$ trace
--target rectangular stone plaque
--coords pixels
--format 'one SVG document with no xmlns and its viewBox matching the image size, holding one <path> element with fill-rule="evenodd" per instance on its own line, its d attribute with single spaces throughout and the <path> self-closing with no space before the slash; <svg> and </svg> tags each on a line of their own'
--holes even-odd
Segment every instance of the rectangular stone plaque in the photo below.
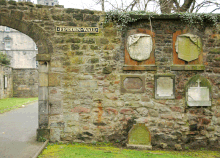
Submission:
<svg viewBox="0 0 220 158">
<path fill-rule="evenodd" d="M 162 75 L 155 75 L 155 99 L 175 99 L 175 75 L 171 74 L 165 74 L 167 75 L 160 74 Z"/>
<path fill-rule="evenodd" d="M 121 75 L 121 93 L 141 93 L 145 91 L 145 76 L 141 75 Z"/>
<path fill-rule="evenodd" d="M 97 27 L 79 27 L 65 26 L 57 26 L 56 28 L 56 32 L 60 32 L 73 33 L 99 33 L 99 28 Z"/>
</svg>

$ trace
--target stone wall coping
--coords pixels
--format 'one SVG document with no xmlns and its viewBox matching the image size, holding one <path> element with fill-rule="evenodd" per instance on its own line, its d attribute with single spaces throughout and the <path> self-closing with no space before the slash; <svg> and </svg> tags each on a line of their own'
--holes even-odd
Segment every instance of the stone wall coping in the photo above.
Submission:
<svg viewBox="0 0 220 158">
<path fill-rule="evenodd" d="M 149 21 L 149 18 L 157 20 L 180 20 L 181 18 L 180 19 L 180 14 L 159 14 L 161 15 L 157 14 L 159 15 L 131 15 L 132 18 L 144 19 L 148 19 Z M 214 14 L 218 16 L 218 21 L 220 21 L 220 14 Z"/>
<path fill-rule="evenodd" d="M 12 68 L 12 70 L 38 70 L 38 68 Z"/>
<path fill-rule="evenodd" d="M 205 66 L 203 65 L 172 65 L 171 67 L 171 71 L 180 70 L 182 70 L 187 71 L 185 70 L 193 71 L 191 70 L 196 71 L 201 70 L 205 70 Z"/>
</svg>

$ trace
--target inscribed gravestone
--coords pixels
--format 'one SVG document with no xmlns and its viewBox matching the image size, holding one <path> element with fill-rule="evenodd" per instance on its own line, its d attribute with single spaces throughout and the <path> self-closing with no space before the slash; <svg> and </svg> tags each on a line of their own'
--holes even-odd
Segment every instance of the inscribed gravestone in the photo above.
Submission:
<svg viewBox="0 0 220 158">
<path fill-rule="evenodd" d="M 144 123 L 137 123 L 139 124 L 135 124 L 129 132 L 128 137 L 128 142 L 127 146 L 130 147 L 135 147 L 139 148 L 138 147 L 151 149 L 152 148 L 151 145 L 151 137 L 150 132 L 147 127 L 146 127 Z"/>
<path fill-rule="evenodd" d="M 176 50 L 176 51 L 178 54 L 178 58 L 179 58 L 188 62 L 193 60 L 197 59 L 202 49 L 202 42 L 199 36 L 187 33 L 188 34 L 183 34 L 178 36 L 175 44 Z"/>
<path fill-rule="evenodd" d="M 158 99 L 174 99 L 175 97 L 174 93 L 175 91 L 174 87 L 175 83 L 174 79 L 175 77 L 175 76 L 171 74 L 169 75 L 155 75 L 155 98 Z"/>
<path fill-rule="evenodd" d="M 186 93 L 187 105 L 190 106 L 211 106 L 210 96 L 209 92 L 209 88 L 207 87 L 201 87 L 200 85 L 202 81 L 199 78 L 196 80 L 197 86 L 198 87 L 190 86 L 188 89 Z M 192 82 L 195 82 L 195 80 L 192 80 L 191 82 L 191 86 L 193 84 L 195 85 L 196 84 Z"/>
<path fill-rule="evenodd" d="M 150 52 L 151 54 L 153 46 L 152 37 L 150 35 L 146 34 L 136 34 L 128 36 L 127 41 L 127 48 L 130 56 L 133 60 L 142 61 L 148 59 L 150 56 Z"/>
</svg>

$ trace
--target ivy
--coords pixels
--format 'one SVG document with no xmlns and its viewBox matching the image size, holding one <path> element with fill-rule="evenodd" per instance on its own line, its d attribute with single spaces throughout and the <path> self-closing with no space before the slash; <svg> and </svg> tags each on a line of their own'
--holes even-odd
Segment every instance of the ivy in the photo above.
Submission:
<svg viewBox="0 0 220 158">
<path fill-rule="evenodd" d="M 204 25 L 206 23 L 212 25 L 217 26 L 218 20 L 218 16 L 217 14 L 205 13 L 180 13 L 179 16 L 182 21 L 190 25 L 190 26 L 196 24 Z"/>
<path fill-rule="evenodd" d="M 106 12 L 106 16 L 105 23 L 107 23 L 111 21 L 113 21 L 122 26 L 122 29 L 126 27 L 128 23 L 135 22 L 140 19 L 142 19 L 143 14 L 144 15 L 148 15 L 149 16 L 149 20 L 155 16 L 165 16 L 165 18 L 171 16 L 175 16 L 181 20 L 182 22 L 187 24 L 190 26 L 196 24 L 205 25 L 203 24 L 208 24 L 212 25 L 217 26 L 218 20 L 218 14 L 204 13 L 183 13 L 165 14 L 158 14 L 150 12 L 141 11 L 137 11 L 123 12 L 118 10 L 114 10 L 112 11 Z"/>
</svg>

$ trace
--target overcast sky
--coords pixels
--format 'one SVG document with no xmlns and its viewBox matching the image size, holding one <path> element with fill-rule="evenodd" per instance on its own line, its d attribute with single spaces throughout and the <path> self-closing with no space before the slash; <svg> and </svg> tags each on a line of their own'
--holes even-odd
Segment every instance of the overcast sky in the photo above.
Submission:
<svg viewBox="0 0 220 158">
<path fill-rule="evenodd" d="M 60 5 L 64 5 L 65 8 L 71 8 L 86 9 L 97 10 L 101 10 L 101 6 L 102 5 L 98 4 L 95 3 L 99 0 L 58 0 Z M 156 9 L 155 5 L 151 4 L 149 4 L 149 8 L 147 8 L 151 11 L 157 11 L 158 13 L 159 8 L 157 7 Z M 117 2 L 118 4 L 119 5 L 122 0 L 108 0 L 111 1 L 114 6 L 117 6 Z M 209 7 L 210 8 L 200 10 L 200 12 L 202 12 L 207 13 L 212 11 L 213 9 Z M 107 6 L 106 4 L 105 8 L 107 8 L 104 10 L 109 10 L 113 8 L 109 5 Z M 130 4 L 128 3 L 132 1 L 133 0 L 123 0 L 124 2 L 125 3 Z M 220 10 L 219 10 L 214 13 L 220 13 Z M 35 5 L 37 2 L 37 0 L 34 0 Z M 216 2 L 220 1 L 220 0 L 211 0 L 214 1 L 218 1 Z M 197 0 L 200 1 L 205 1 L 203 0 Z"/>
</svg>

